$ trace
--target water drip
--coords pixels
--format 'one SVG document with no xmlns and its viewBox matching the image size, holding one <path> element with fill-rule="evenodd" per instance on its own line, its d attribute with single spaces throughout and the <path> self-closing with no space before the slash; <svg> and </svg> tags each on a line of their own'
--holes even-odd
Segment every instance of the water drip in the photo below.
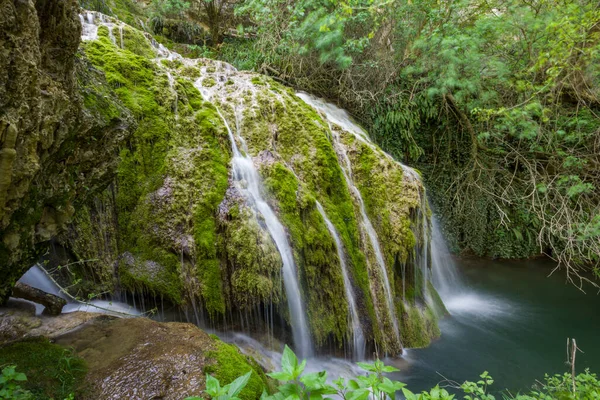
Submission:
<svg viewBox="0 0 600 400">
<path fill-rule="evenodd" d="M 227 121 L 217 107 L 218 113 L 225 125 L 232 145 L 233 157 L 232 161 L 233 165 L 234 179 L 238 188 L 251 202 L 254 209 L 261 215 L 268 230 L 280 254 L 283 264 L 282 268 L 284 284 L 290 315 L 292 330 L 296 351 L 299 356 L 305 358 L 312 356 L 312 342 L 307 322 L 295 264 L 292 249 L 289 243 L 285 229 L 274 212 L 261 195 L 261 181 L 252 159 L 247 155 L 243 155 L 239 150 L 233 133 Z"/>
<path fill-rule="evenodd" d="M 113 32 L 114 26 L 113 24 L 106 24 L 109 33 L 109 37 L 112 43 L 116 46 L 116 37 L 115 37 Z"/>
<path fill-rule="evenodd" d="M 125 48 L 123 34 L 123 26 L 121 25 L 119 25 L 118 30 L 119 28 L 120 44 L 120 48 L 123 49 Z"/>
<path fill-rule="evenodd" d="M 357 360 L 363 360 L 365 357 L 365 340 L 362 327 L 361 327 L 359 315 L 354 293 L 348 273 L 343 246 L 340 238 L 335 227 L 326 214 L 321 204 L 317 201 L 316 203 L 317 207 L 327 226 L 330 233 L 335 241 L 337 253 L 340 263 L 344 284 L 345 292 L 348 303 L 350 314 L 349 312 L 350 325 L 352 329 L 353 351 L 354 358 Z"/>
<path fill-rule="evenodd" d="M 351 178 L 352 172 L 350 161 L 341 143 L 337 134 L 331 128 L 330 130 L 334 139 L 334 144 L 338 153 L 342 154 L 345 166 L 341 167 L 347 184 L 359 205 L 361 217 L 363 227 L 368 237 L 383 279 L 383 284 L 387 305 L 387 310 L 393 325 L 394 334 L 397 343 L 401 345 L 398 321 L 397 319 L 389 277 L 380 245 L 376 232 L 367 214 L 362 196 Z M 363 142 L 368 142 L 368 138 L 362 129 L 352 121 L 346 112 L 331 104 L 304 93 L 297 93 L 298 97 L 317 110 L 325 114 L 327 120 L 340 126 L 346 130 L 352 133 Z"/>
</svg>

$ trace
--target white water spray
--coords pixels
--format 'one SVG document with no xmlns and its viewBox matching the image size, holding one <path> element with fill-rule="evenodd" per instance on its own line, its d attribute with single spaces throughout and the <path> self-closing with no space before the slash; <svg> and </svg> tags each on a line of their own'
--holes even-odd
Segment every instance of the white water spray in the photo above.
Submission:
<svg viewBox="0 0 600 400">
<path fill-rule="evenodd" d="M 317 208 L 324 220 L 330 233 L 335 241 L 337 253 L 340 262 L 346 296 L 350 313 L 349 317 L 352 330 L 353 348 L 354 358 L 358 360 L 364 360 L 366 345 L 362 327 L 361 327 L 357 304 L 349 277 L 345 257 L 343 245 L 335 227 L 326 214 L 321 204 L 318 201 L 316 202 Z"/>
<path fill-rule="evenodd" d="M 438 222 L 433 215 L 431 219 L 432 223 L 431 253 L 432 259 L 432 283 L 438 292 L 444 303 L 449 302 L 452 298 L 464 293 L 464 286 L 457 268 L 448 249 L 446 244 Z"/>
<path fill-rule="evenodd" d="M 283 265 L 283 278 L 290 315 L 292 330 L 296 351 L 300 357 L 306 358 L 312 356 L 313 351 L 310 333 L 307 322 L 295 264 L 292 249 L 289 243 L 285 229 L 274 212 L 262 196 L 260 177 L 251 157 L 239 151 L 234 135 L 227 121 L 217 107 L 218 113 L 225 125 L 231 142 L 233 154 L 233 174 L 239 190 L 245 195 L 255 209 L 263 218 L 266 226 L 281 256 Z M 209 95 L 205 91 L 204 96 Z"/>
<path fill-rule="evenodd" d="M 124 314 L 133 316 L 140 315 L 139 311 L 125 303 L 115 301 L 94 299 L 88 302 L 83 302 L 75 301 L 64 293 L 59 286 L 54 283 L 48 276 L 44 270 L 37 265 L 33 265 L 19 280 L 20 282 L 43 291 L 65 299 L 67 303 L 63 308 L 62 312 L 67 313 L 77 311 L 95 312 L 100 313 L 122 315 Z M 40 315 L 45 307 L 36 303 L 36 313 Z"/>
<path fill-rule="evenodd" d="M 368 237 L 383 279 L 383 284 L 387 305 L 388 312 L 393 325 L 395 337 L 398 343 L 401 344 L 399 331 L 399 327 L 395 310 L 392 292 L 387 270 L 384 259 L 376 232 L 367 214 L 363 198 L 353 181 L 351 164 L 345 150 L 339 140 L 339 136 L 330 129 L 334 139 L 334 144 L 339 152 L 343 157 L 345 165 L 341 167 L 347 184 L 358 203 L 363 227 Z M 370 144 L 370 142 L 363 129 L 354 123 L 345 111 L 332 104 L 327 103 L 320 99 L 305 93 L 297 93 L 297 96 L 309 105 L 324 114 L 328 121 L 340 126 L 345 130 L 350 132 L 362 141 Z"/>
</svg>

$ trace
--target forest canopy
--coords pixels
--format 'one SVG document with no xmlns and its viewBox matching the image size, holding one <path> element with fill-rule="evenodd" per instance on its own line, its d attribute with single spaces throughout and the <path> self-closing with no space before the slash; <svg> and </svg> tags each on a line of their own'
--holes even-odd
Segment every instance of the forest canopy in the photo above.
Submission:
<svg viewBox="0 0 600 400">
<path fill-rule="evenodd" d="M 423 173 L 435 213 L 439 216 L 453 251 L 498 258 L 518 258 L 546 254 L 556 259 L 576 285 L 600 275 L 600 2 L 583 0 L 464 0 L 460 1 L 394 0 L 154 0 L 146 9 L 150 13 L 151 29 L 179 50 L 222 59 L 241 69 L 258 71 L 282 82 L 332 100 L 349 110 L 371 133 L 374 140 L 397 159 L 414 166 Z M 93 0 L 83 7 L 102 8 L 105 0 Z"/>
</svg>

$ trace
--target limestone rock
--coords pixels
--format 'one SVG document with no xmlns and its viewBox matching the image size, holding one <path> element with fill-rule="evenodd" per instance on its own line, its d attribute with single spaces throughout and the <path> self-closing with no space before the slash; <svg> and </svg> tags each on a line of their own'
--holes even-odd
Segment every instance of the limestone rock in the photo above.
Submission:
<svg viewBox="0 0 600 400">
<path fill-rule="evenodd" d="M 84 59 L 75 57 L 80 42 L 81 28 L 78 16 L 79 7 L 75 0 L 58 1 L 46 0 L 0 0 L 0 277 L 0 305 L 6 301 L 15 282 L 32 263 L 40 249 L 40 244 L 49 240 L 61 231 L 79 203 L 86 197 L 107 185 L 116 167 L 117 146 L 123 141 L 132 123 L 127 110 L 118 104 L 113 106 L 114 113 L 107 118 L 100 110 L 88 106 L 94 95 L 82 89 L 89 88 L 91 82 L 103 81 L 103 74 L 88 67 Z M 118 101 L 109 94 L 103 94 L 104 102 Z"/>
</svg>

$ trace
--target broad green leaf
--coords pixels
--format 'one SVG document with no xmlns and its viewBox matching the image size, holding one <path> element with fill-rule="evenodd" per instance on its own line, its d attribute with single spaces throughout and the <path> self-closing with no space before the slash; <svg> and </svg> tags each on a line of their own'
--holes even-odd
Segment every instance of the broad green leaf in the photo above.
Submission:
<svg viewBox="0 0 600 400">
<path fill-rule="evenodd" d="M 252 372 L 253 371 L 249 371 L 249 372 L 242 376 L 236 379 L 228 385 L 227 384 L 228 389 L 227 394 L 231 397 L 237 396 L 243 389 L 247 384 L 251 376 Z"/>
<path fill-rule="evenodd" d="M 284 351 L 282 357 L 282 370 L 293 376 L 298 365 L 298 360 L 294 352 L 286 345 L 285 346 Z"/>
<path fill-rule="evenodd" d="M 293 375 L 287 372 L 281 371 L 277 371 L 279 372 L 273 372 L 266 374 L 269 376 L 274 379 L 281 381 L 286 381 L 291 380 L 293 379 Z"/>
<path fill-rule="evenodd" d="M 357 362 L 357 365 L 364 370 L 372 372 L 376 372 L 376 366 L 373 364 L 366 363 L 362 362 Z"/>
</svg>

